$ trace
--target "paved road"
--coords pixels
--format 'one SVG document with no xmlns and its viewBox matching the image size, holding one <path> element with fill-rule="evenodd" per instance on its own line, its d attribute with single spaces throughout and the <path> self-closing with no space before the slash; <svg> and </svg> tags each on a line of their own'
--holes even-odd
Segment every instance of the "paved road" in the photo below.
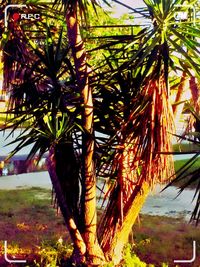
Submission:
<svg viewBox="0 0 200 267">
<path fill-rule="evenodd" d="M 36 172 L 32 173 L 27 173 L 15 175 L 5 176 L 0 177 L 0 189 L 6 189 L 8 190 L 25 187 L 36 187 L 47 188 L 51 188 L 51 183 L 50 178 L 48 172 Z"/>
<path fill-rule="evenodd" d="M 175 198 L 179 190 L 175 187 L 169 187 L 165 192 L 160 193 L 161 187 L 157 186 L 154 193 L 150 194 L 141 212 L 145 214 L 158 215 L 163 216 L 163 215 L 167 216 L 171 216 L 175 217 L 181 214 L 187 219 L 191 216 L 191 212 L 194 207 L 195 202 L 191 203 L 191 201 L 194 195 L 194 190 L 185 190 L 176 200 Z M 32 173 L 28 173 L 16 175 L 8 176 L 4 176 L 0 177 L 0 189 L 7 190 L 22 188 L 39 187 L 44 188 L 51 189 L 51 183 L 48 172 L 36 172 Z M 97 205 L 101 206 L 102 199 Z M 97 193 L 99 196 L 99 189 Z"/>
</svg>

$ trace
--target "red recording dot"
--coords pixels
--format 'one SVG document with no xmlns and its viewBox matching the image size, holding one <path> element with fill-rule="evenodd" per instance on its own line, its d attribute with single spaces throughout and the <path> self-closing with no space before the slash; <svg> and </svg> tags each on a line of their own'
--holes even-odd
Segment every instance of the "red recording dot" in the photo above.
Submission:
<svg viewBox="0 0 200 267">
<path fill-rule="evenodd" d="M 19 20 L 20 16 L 18 13 L 14 13 L 13 16 L 12 16 L 14 21 L 15 21 Z"/>
</svg>

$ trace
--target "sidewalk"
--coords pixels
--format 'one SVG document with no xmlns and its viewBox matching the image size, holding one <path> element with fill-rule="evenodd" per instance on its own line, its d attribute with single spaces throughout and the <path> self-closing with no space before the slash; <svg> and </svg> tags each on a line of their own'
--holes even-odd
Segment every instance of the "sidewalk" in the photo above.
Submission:
<svg viewBox="0 0 200 267">
<path fill-rule="evenodd" d="M 27 173 L 15 175 L 5 176 L 1 176 L 0 179 L 0 190 L 10 190 L 20 188 L 40 187 L 41 188 L 51 189 L 52 188 L 50 178 L 48 173 L 47 171 L 45 172 L 41 172 Z"/>
</svg>

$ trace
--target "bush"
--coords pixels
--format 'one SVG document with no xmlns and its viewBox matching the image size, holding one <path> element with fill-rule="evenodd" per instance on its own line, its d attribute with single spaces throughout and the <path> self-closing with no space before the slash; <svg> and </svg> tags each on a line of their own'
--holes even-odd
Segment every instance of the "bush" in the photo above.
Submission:
<svg viewBox="0 0 200 267">
<path fill-rule="evenodd" d="M 40 258 L 39 262 L 35 262 L 35 267 L 57 267 L 61 266 L 61 261 L 66 258 L 71 256 L 72 250 L 72 248 L 68 245 L 63 244 L 63 241 L 61 237 L 56 243 L 57 244 L 48 244 L 44 243 L 41 247 L 39 253 Z"/>
<path fill-rule="evenodd" d="M 120 266 L 121 267 L 156 267 L 152 264 L 147 264 L 139 259 L 133 251 L 132 248 L 131 244 L 129 244 L 125 247 L 124 251 L 123 260 Z M 162 267 L 168 267 L 168 265 L 164 263 L 162 263 Z"/>
</svg>

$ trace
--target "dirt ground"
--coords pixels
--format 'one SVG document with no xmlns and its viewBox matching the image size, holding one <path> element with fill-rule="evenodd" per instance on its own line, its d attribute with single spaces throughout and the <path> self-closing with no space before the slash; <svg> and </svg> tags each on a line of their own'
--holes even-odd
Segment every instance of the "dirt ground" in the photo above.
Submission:
<svg viewBox="0 0 200 267">
<path fill-rule="evenodd" d="M 0 190 L 0 267 L 7 267 L 18 266 L 20 267 L 29 266 L 39 267 L 46 266 L 41 263 L 41 257 L 44 263 L 46 258 L 57 257 L 57 250 L 60 239 L 65 245 L 65 249 L 70 243 L 69 235 L 63 221 L 62 217 L 56 211 L 51 202 L 51 190 L 33 187 L 29 189 L 7 190 Z M 139 220 L 133 228 L 133 232 L 130 237 L 130 241 L 133 250 L 145 263 L 153 264 L 157 267 L 161 266 L 161 262 L 169 263 L 170 267 L 175 266 L 172 260 L 179 259 L 192 259 L 192 243 L 195 239 L 197 247 L 197 254 L 195 262 L 185 265 L 180 265 L 180 267 L 200 267 L 200 228 L 185 223 L 182 218 L 173 218 L 157 216 L 141 215 Z M 10 264 L 5 261 L 5 240 L 7 241 L 8 247 L 8 258 L 12 260 L 26 260 L 27 264 Z M 49 265 L 49 267 L 53 267 L 55 265 Z"/>
</svg>

